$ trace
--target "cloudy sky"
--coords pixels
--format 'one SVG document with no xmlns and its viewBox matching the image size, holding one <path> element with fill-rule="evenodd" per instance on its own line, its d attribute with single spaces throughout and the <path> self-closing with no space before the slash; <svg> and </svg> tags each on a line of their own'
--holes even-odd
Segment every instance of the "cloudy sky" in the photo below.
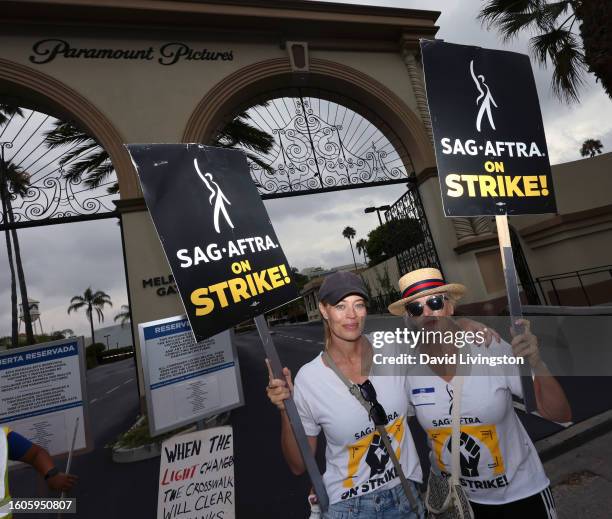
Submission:
<svg viewBox="0 0 612 519">
<path fill-rule="evenodd" d="M 79 334 L 88 334 L 88 325 L 83 313 L 67 315 L 66 310 L 71 296 L 82 293 L 88 286 L 106 291 L 111 297 L 115 307 L 105 311 L 106 323 L 112 325 L 112 318 L 127 298 L 119 228 L 114 219 L 22 230 L 19 234 L 30 297 L 41 301 L 42 323 L 45 332 L 69 327 Z M 366 236 L 379 223 L 375 214 L 363 214 L 364 207 L 392 203 L 404 193 L 404 185 L 353 190 L 322 195 L 267 201 L 266 206 L 290 263 L 300 269 L 311 266 L 331 267 L 352 262 L 347 241 L 340 235 L 348 224 L 357 230 L 357 239 Z M 551 162 L 558 163 L 579 159 L 579 147 L 586 138 L 600 138 L 606 151 L 612 150 L 612 103 L 592 77 L 586 77 L 586 85 L 581 91 L 581 103 L 569 106 L 561 103 L 552 96 L 550 89 L 550 72 L 533 65 L 546 132 Z M 344 2 L 442 11 L 438 36 L 446 41 L 528 53 L 528 38 L 523 36 L 509 44 L 502 44 L 496 33 L 485 31 L 476 20 L 481 1 L 474 0 L 389 0 Z M 5 247 L 0 245 L 0 336 L 10 334 L 10 289 Z"/>
</svg>

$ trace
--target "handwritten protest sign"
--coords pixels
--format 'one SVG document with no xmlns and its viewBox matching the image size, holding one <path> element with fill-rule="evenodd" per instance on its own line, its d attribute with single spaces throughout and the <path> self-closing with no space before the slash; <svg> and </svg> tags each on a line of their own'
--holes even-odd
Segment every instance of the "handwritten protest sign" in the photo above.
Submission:
<svg viewBox="0 0 612 519">
<path fill-rule="evenodd" d="M 162 443 L 159 480 L 157 519 L 172 519 L 178 517 L 182 519 L 231 519 L 235 517 L 233 434 L 231 426 L 225 426 L 172 437 Z"/>
</svg>

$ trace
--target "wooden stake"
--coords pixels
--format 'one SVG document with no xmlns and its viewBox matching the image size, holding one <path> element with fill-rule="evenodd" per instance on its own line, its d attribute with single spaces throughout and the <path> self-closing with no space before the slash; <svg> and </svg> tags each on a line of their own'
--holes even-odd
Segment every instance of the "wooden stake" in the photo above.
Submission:
<svg viewBox="0 0 612 519">
<path fill-rule="evenodd" d="M 511 325 L 515 333 L 519 334 L 523 332 L 523 327 L 515 324 L 516 320 L 522 317 L 522 308 L 518 286 L 516 271 L 512 250 L 507 215 L 496 215 L 496 221 L 500 250 L 507 292 Z M 530 413 L 537 410 L 537 406 L 532 375 L 529 364 L 523 364 L 519 366 L 520 372 L 524 403 L 526 412 Z"/>
<path fill-rule="evenodd" d="M 328 511 L 329 500 L 319 469 L 314 456 L 311 450 L 300 418 L 294 400 L 290 396 L 284 403 L 288 418 L 314 489 L 319 501 L 320 508 L 324 512 Z M 275 378 L 284 379 L 282 372 L 282 365 L 268 328 L 264 315 L 258 315 L 254 320 L 259 334 L 262 341 L 265 353 L 270 362 L 271 367 Z"/>
</svg>

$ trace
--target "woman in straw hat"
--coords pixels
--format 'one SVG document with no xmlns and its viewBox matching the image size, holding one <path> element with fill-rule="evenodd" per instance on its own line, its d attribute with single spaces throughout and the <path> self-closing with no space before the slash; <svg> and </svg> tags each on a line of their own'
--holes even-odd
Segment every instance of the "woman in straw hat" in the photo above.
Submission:
<svg viewBox="0 0 612 519">
<path fill-rule="evenodd" d="M 485 363 L 470 365 L 470 376 L 462 380 L 460 411 L 460 482 L 472 507 L 475 518 L 519 517 L 522 513 L 531 517 L 552 518 L 556 516 L 550 485 L 536 450 L 514 410 L 512 394 L 522 398 L 522 388 L 517 365 L 498 367 Z M 430 447 L 433 474 L 449 473 L 451 465 L 451 416 L 459 363 L 434 363 L 444 357 L 451 357 L 459 351 L 456 346 L 439 340 L 440 334 L 434 342 L 418 344 L 417 353 L 427 353 L 423 360 L 428 365 L 419 367 L 428 375 L 408 375 L 409 397 L 418 421 L 427 434 Z M 408 323 L 423 331 L 452 332 L 457 328 L 452 318 L 456 302 L 466 293 L 466 287 L 456 283 L 447 283 L 438 269 L 426 268 L 407 273 L 399 281 L 401 299 L 391 304 L 388 309 L 392 314 L 405 317 Z M 480 352 L 486 356 L 505 358 L 525 357 L 534 373 L 534 386 L 538 412 L 543 417 L 556 422 L 571 421 L 571 409 L 563 391 L 540 357 L 537 338 L 531 333 L 529 320 L 521 319 L 515 323 L 525 331 L 514 335 L 511 344 L 501 341 Z"/>
<path fill-rule="evenodd" d="M 350 517 L 357 519 L 377 518 L 386 519 L 424 517 L 424 508 L 414 483 L 421 483 L 422 475 L 418 457 L 412 437 L 407 427 L 408 395 L 404 376 L 368 377 L 372 346 L 363 333 L 366 316 L 367 291 L 360 277 L 348 272 L 337 272 L 325 278 L 319 292 L 319 308 L 325 324 L 326 350 L 300 369 L 293 385 L 290 371 L 284 367 L 285 380 L 275 379 L 270 370 L 270 381 L 267 390 L 268 397 L 281 411 L 281 445 L 284 456 L 292 472 L 298 475 L 304 473 L 305 468 L 284 407 L 284 401 L 292 394 L 312 450 L 316 450 L 317 438 L 322 429 L 326 440 L 326 469 L 323 479 L 330 502 L 330 508 L 324 517 L 330 519 Z M 405 479 L 401 482 L 377 426 L 384 427 L 393 450 L 396 454 Z M 339 371 L 352 385 L 351 392 L 333 368 Z M 353 394 L 352 389 L 357 389 L 363 401 Z M 406 493 L 411 492 L 410 500 Z"/>
</svg>

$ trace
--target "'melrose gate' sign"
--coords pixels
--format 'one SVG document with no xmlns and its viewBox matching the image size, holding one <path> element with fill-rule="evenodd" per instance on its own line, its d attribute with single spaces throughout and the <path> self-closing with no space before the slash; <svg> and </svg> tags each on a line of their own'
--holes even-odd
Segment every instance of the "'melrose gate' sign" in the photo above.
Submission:
<svg viewBox="0 0 612 519">
<path fill-rule="evenodd" d="M 556 206 L 546 143 L 536 88 L 528 56 L 516 53 L 422 39 L 421 45 L 428 100 L 434 137 L 437 164 L 444 208 L 447 216 L 501 215 L 555 213 Z"/>
<path fill-rule="evenodd" d="M 193 144 L 146 144 L 128 146 L 139 174 L 145 199 L 168 260 L 197 343 L 243 321 L 264 313 L 296 297 L 297 291 L 289 266 L 256 188 L 250 176 L 244 152 Z"/>
</svg>

